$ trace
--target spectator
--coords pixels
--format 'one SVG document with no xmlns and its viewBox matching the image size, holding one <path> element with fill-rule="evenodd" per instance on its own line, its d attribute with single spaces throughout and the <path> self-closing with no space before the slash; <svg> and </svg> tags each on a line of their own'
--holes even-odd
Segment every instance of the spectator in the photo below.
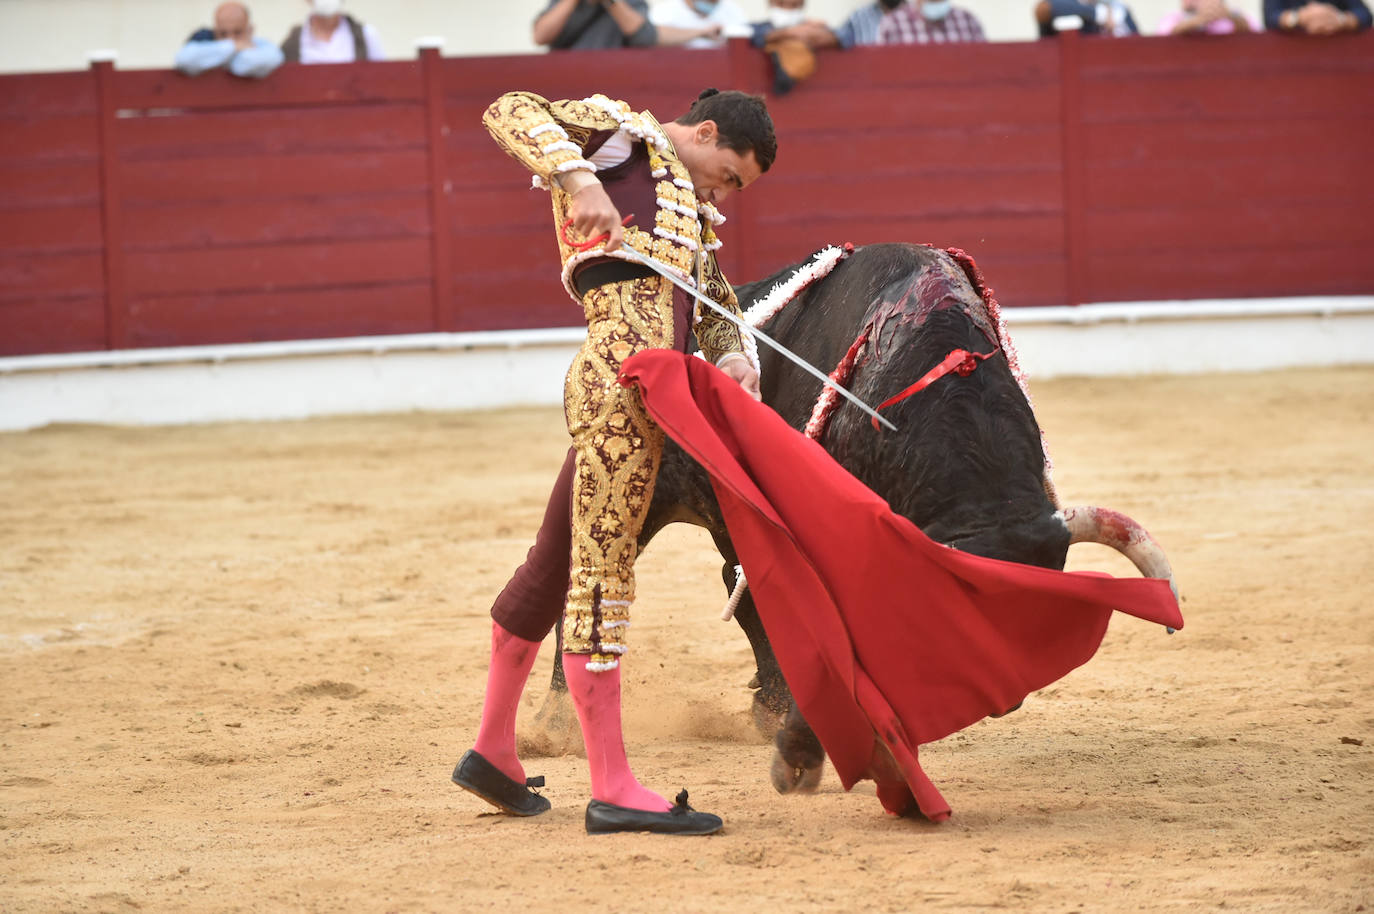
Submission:
<svg viewBox="0 0 1374 914">
<path fill-rule="evenodd" d="M 886 16 L 902 4 L 903 0 L 876 0 L 857 9 L 845 22 L 835 29 L 827 29 L 814 47 L 832 47 L 836 46 L 846 49 L 854 47 L 877 44 L 879 29 Z"/>
<path fill-rule="evenodd" d="M 1371 28 L 1371 11 L 1363 0 L 1327 0 L 1323 3 L 1316 0 L 1264 0 L 1264 23 L 1267 28 L 1287 32 L 1323 36 Z"/>
<path fill-rule="evenodd" d="M 651 21 L 647 0 L 549 0 L 548 5 L 534 22 L 532 35 L 534 43 L 548 47 L 552 50 L 594 50 L 661 45 L 680 45 L 697 38 L 719 36 L 720 27 L 682 29 L 670 26 L 658 27 Z"/>
<path fill-rule="evenodd" d="M 879 29 L 878 43 L 884 45 L 971 42 L 984 42 L 986 38 L 980 22 L 972 12 L 952 5 L 951 0 L 914 0 L 914 3 L 904 3 L 884 18 Z"/>
<path fill-rule="evenodd" d="M 1122 37 L 1139 34 L 1139 29 L 1128 7 L 1120 0 L 1103 0 L 1097 3 L 1083 2 L 1076 0 L 1040 0 L 1033 9 L 1041 38 L 1051 37 L 1061 30 L 1077 30 L 1085 34 L 1099 34 L 1111 37 Z"/>
<path fill-rule="evenodd" d="M 660 33 L 659 44 L 683 44 L 689 48 L 715 48 L 723 46 L 728 37 L 749 37 L 752 30 L 747 16 L 735 0 L 660 0 L 650 10 L 650 20 Z M 691 33 L 692 37 L 680 42 L 672 40 L 676 33 Z"/>
<path fill-rule="evenodd" d="M 548 5 L 533 23 L 533 42 L 554 50 L 592 50 L 652 46 L 658 42 L 657 29 L 649 22 L 649 12 L 646 0 L 549 0 Z"/>
<path fill-rule="evenodd" d="M 375 29 L 342 12 L 343 0 L 306 0 L 310 10 L 305 26 L 294 26 L 281 47 L 287 61 L 305 64 L 338 63 L 386 59 Z"/>
<path fill-rule="evenodd" d="M 1223 0 L 1183 0 L 1180 8 L 1165 14 L 1157 26 L 1156 34 L 1163 35 L 1204 34 L 1223 34 L 1256 32 L 1261 30 L 1259 23 L 1254 17 L 1228 7 Z"/>
<path fill-rule="evenodd" d="M 189 76 L 195 76 L 207 70 L 226 66 L 236 76 L 262 79 L 283 63 L 283 55 L 275 45 L 266 39 L 254 37 L 248 10 L 242 3 L 225 2 L 214 10 L 214 27 L 197 30 L 179 50 L 175 59 L 176 68 Z"/>
</svg>

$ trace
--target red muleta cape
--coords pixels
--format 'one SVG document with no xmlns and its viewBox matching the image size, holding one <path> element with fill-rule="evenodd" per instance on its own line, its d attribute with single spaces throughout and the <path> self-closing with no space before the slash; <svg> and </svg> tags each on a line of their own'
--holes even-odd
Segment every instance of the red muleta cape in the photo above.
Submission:
<svg viewBox="0 0 1374 914">
<path fill-rule="evenodd" d="M 975 556 L 934 542 L 832 459 L 828 453 L 705 361 L 666 350 L 645 350 L 624 362 L 621 384 L 638 386 L 644 405 L 668 435 L 707 468 L 760 615 L 793 696 L 827 752 L 846 790 L 865 777 L 874 777 L 884 809 L 902 815 L 916 806 L 933 822 L 947 819 L 950 808 L 918 763 L 918 747 L 1016 706 L 1026 695 L 1063 677 L 1096 653 L 1114 609 L 1179 629 L 1184 621 L 1166 580 L 1123 579 L 1092 573 L 1069 573 Z M 883 776 L 874 741 L 875 732 L 899 766 L 902 780 Z"/>
</svg>

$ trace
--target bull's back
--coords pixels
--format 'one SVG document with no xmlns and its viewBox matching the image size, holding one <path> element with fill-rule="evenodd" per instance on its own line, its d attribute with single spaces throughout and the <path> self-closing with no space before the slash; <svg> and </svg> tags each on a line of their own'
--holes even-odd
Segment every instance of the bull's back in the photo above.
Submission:
<svg viewBox="0 0 1374 914">
<path fill-rule="evenodd" d="M 1002 353 L 985 360 L 967 377 L 950 374 L 883 411 L 899 430 L 876 431 L 867 416 L 849 404 L 837 409 L 820 441 L 836 460 L 934 539 L 975 554 L 1062 569 L 1069 535 L 1045 494 L 1039 427 Z M 996 349 L 996 335 L 983 302 L 960 266 L 946 254 L 924 247 L 894 244 L 865 246 L 791 304 L 763 329 L 825 372 L 834 368 L 867 326 L 871 337 L 848 385 L 864 401 L 875 406 L 907 388 L 956 349 L 982 353 Z M 764 399 L 797 428 L 805 427 L 821 389 L 819 382 L 772 352 L 762 354 Z"/>
</svg>

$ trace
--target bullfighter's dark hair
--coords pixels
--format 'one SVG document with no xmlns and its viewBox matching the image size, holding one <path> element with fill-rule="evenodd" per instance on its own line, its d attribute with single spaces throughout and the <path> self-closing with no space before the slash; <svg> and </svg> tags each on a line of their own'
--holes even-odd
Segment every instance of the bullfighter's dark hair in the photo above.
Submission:
<svg viewBox="0 0 1374 914">
<path fill-rule="evenodd" d="M 709 120 L 716 122 L 719 133 L 717 144 L 740 154 L 752 151 L 762 173 L 768 171 L 776 158 L 777 143 L 772 120 L 763 97 L 735 90 L 720 91 L 714 88 L 707 88 L 686 112 L 674 121 L 687 127 Z"/>
</svg>

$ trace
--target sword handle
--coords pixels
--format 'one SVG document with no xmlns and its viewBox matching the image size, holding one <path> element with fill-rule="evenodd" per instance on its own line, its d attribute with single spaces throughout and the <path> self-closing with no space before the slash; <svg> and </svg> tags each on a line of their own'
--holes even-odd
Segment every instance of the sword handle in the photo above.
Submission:
<svg viewBox="0 0 1374 914">
<path fill-rule="evenodd" d="M 568 231 L 572 223 L 571 216 L 560 226 L 560 235 L 565 244 L 579 251 L 586 251 L 598 244 L 609 240 L 609 231 L 581 242 L 576 241 L 570 236 Z M 622 219 L 621 226 L 628 226 L 634 217 L 633 212 Z"/>
</svg>

